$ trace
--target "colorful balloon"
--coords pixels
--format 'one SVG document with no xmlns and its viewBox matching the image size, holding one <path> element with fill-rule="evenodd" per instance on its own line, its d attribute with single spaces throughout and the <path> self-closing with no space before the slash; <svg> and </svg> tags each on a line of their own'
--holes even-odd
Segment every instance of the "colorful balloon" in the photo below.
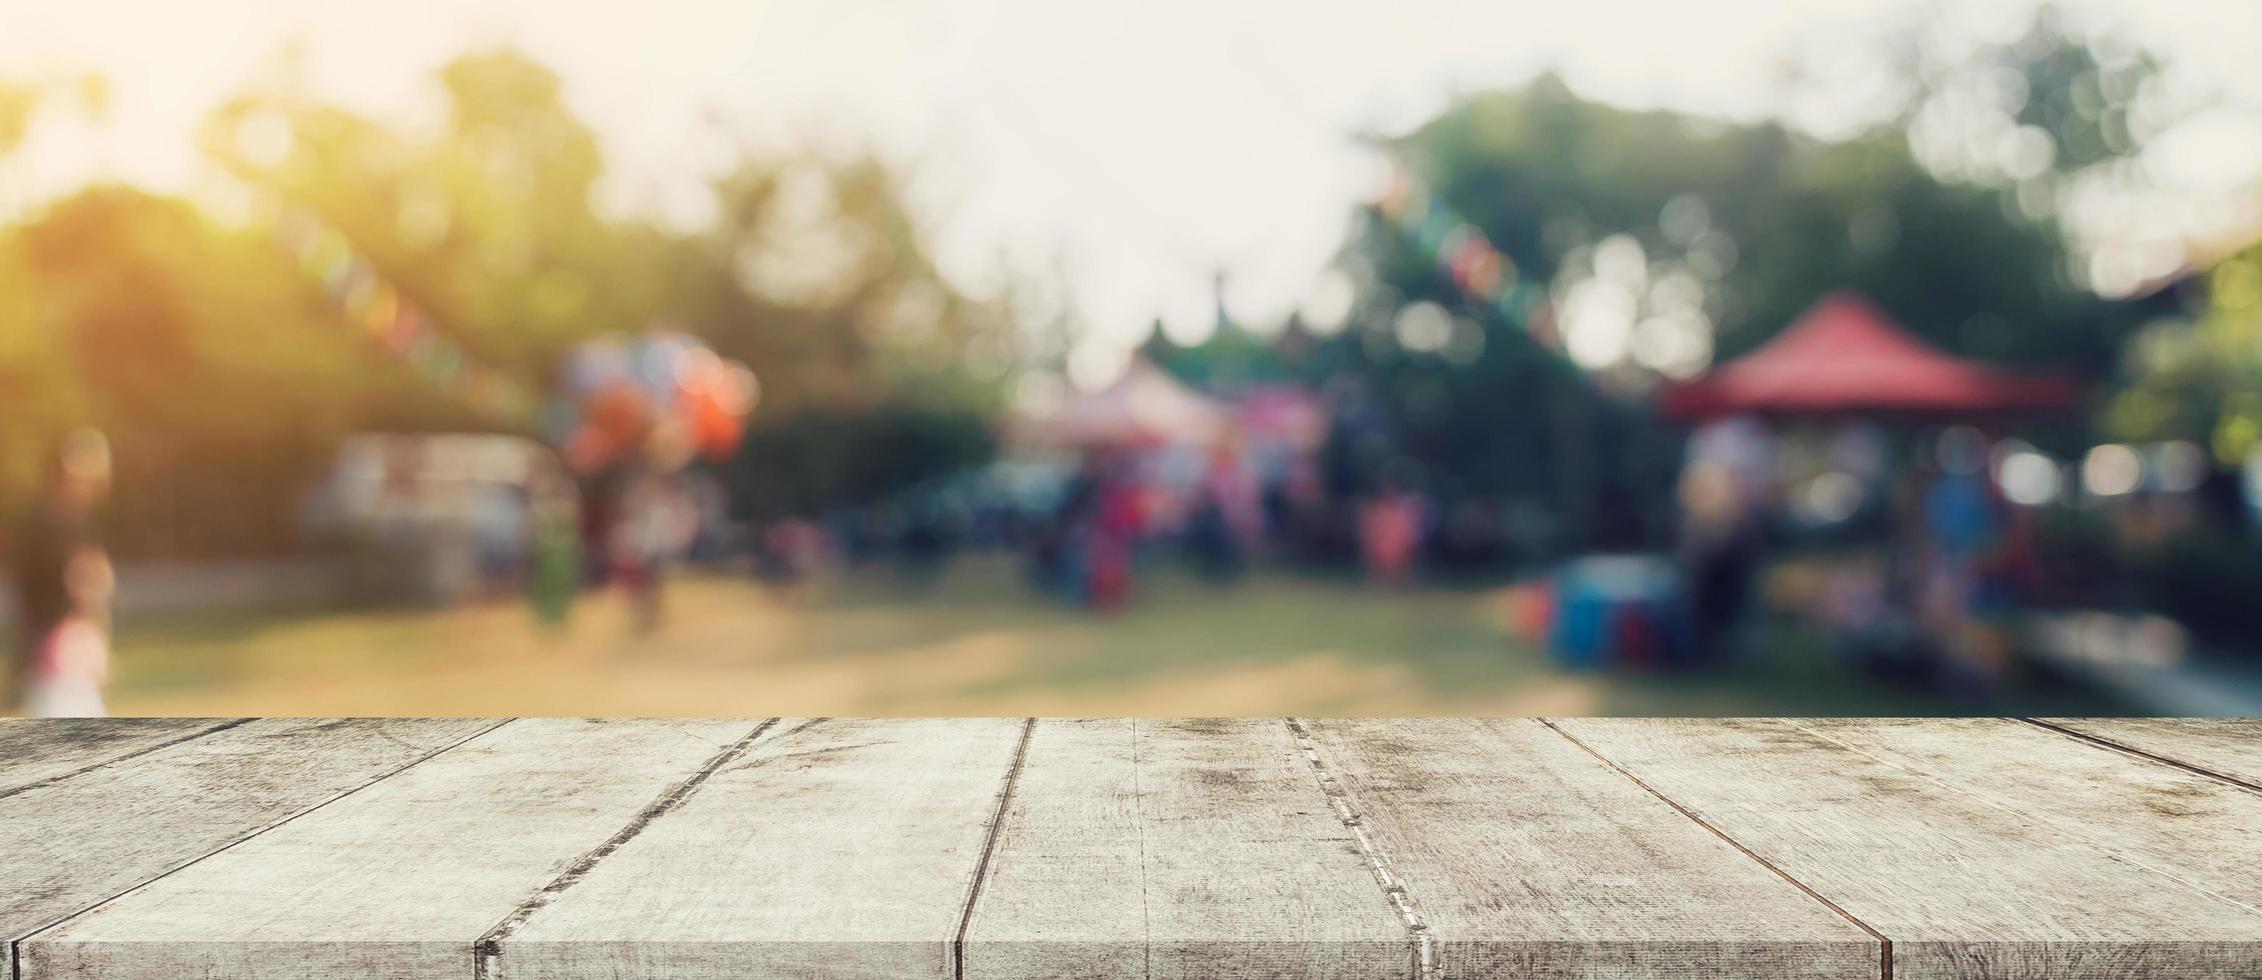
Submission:
<svg viewBox="0 0 2262 980">
<path fill-rule="evenodd" d="M 560 396 L 545 414 L 544 432 L 561 447 L 575 468 L 587 470 L 610 466 L 634 454 L 666 469 L 685 464 L 694 454 L 718 462 L 731 457 L 743 440 L 746 420 L 758 398 L 758 386 L 751 371 L 739 362 L 727 361 L 686 333 L 667 329 L 628 343 L 609 339 L 584 344 L 568 354 L 560 370 Z"/>
</svg>

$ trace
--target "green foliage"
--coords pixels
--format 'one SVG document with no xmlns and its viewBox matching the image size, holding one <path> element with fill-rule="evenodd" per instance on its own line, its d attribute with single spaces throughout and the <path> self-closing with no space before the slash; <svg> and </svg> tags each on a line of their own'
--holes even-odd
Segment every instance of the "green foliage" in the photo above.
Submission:
<svg viewBox="0 0 2262 980">
<path fill-rule="evenodd" d="M 2240 466 L 2262 441 L 2262 245 L 2225 258 L 2200 279 L 2208 295 L 2208 309 L 2195 323 L 2171 318 L 2149 325 L 2131 346 L 2126 383 L 2105 408 L 2105 430 L 2115 438 L 2131 440 L 2185 439 L 2210 448 L 2219 466 Z"/>
<path fill-rule="evenodd" d="M 512 53 L 460 57 L 438 73 L 448 103 L 447 126 L 435 133 L 414 133 L 301 97 L 289 81 L 245 95 L 217 111 L 204 128 L 207 150 L 262 193 L 315 210 L 339 229 L 394 282 L 480 359 L 532 381 L 548 373 L 559 350 L 601 332 L 641 329 L 662 305 L 659 276 L 668 257 L 659 232 L 639 223 L 609 221 L 593 212 L 590 201 L 603 169 L 594 135 L 563 103 L 559 81 L 550 70 Z"/>
<path fill-rule="evenodd" d="M 894 172 L 877 160 L 746 153 L 713 188 L 716 219 L 691 231 L 603 213 L 594 205 L 607 171 L 594 133 L 569 110 L 556 73 L 515 53 L 462 56 L 437 73 L 447 111 L 437 131 L 413 129 L 308 99 L 288 72 L 217 109 L 201 130 L 205 150 L 254 193 L 248 221 L 219 223 L 191 202 L 114 188 L 91 188 L 0 234 L 0 374 L 11 404 L 0 416 L 0 506 L 22 502 L 37 475 L 41 450 L 64 425 L 92 423 L 109 430 L 118 454 L 120 551 L 188 554 L 256 550 L 285 545 L 298 494 L 344 433 L 357 429 L 456 430 L 496 427 L 383 353 L 286 254 L 277 232 L 281 204 L 316 211 L 473 358 L 537 387 L 549 382 L 564 351 L 598 336 L 678 325 L 753 368 L 763 387 L 755 434 L 741 463 L 763 508 L 785 500 L 798 509 L 892 485 L 904 474 L 987 452 L 973 434 L 1002 399 L 1004 371 L 1019 354 L 1011 309 L 960 293 L 935 270 Z M 6 151 L 46 88 L 0 88 L 0 154 Z M 104 93 L 80 81 L 80 108 L 99 112 Z M 902 407 L 903 391 L 918 391 L 921 409 Z M 767 451 L 788 453 L 791 465 L 769 465 Z"/>
<path fill-rule="evenodd" d="M 908 389 L 994 408 L 1002 398 L 1004 372 L 1016 358 L 1017 330 L 1009 307 L 963 294 L 943 277 L 927 253 L 895 174 L 880 161 L 867 157 L 838 160 L 802 154 L 747 158 L 714 184 L 719 216 L 711 227 L 679 244 L 666 279 L 674 315 L 710 341 L 719 353 L 749 362 L 762 378 L 764 407 L 774 412 L 877 405 Z"/>
<path fill-rule="evenodd" d="M 1912 332 L 1958 354 L 2091 376 L 2108 369 L 2134 314 L 2067 281 L 2067 244 L 2052 222 L 2017 217 L 1998 188 L 1942 182 L 1914 160 L 1901 133 L 1887 129 L 1844 143 L 1819 142 L 1771 124 L 1741 125 L 1668 113 L 1623 110 L 1582 99 L 1551 76 L 1518 90 L 1475 95 L 1388 146 L 1390 152 L 1512 259 L 1524 281 L 1549 291 L 1559 312 L 1567 289 L 1598 275 L 1598 244 L 1614 239 L 1640 245 L 1633 299 L 1647 316 L 1665 288 L 1700 289 L 1702 317 L 1714 327 L 1716 358 L 1727 358 L 1762 343 L 1823 294 L 1843 286 L 1863 292 Z M 1351 327 L 1332 344 L 1380 404 L 1401 453 L 1428 472 L 1434 488 L 1449 495 L 1536 499 L 1568 519 L 1575 540 L 1624 539 L 1662 508 L 1676 444 L 1655 423 L 1639 394 L 1655 376 L 1627 362 L 1594 373 L 1594 383 L 1485 304 L 1472 304 L 1402 230 L 1368 214 L 1349 248 L 1345 264 L 1366 279 Z M 1486 335 L 1481 355 L 1465 363 L 1403 349 L 1392 323 L 1402 305 L 1424 299 L 1476 320 Z M 1544 304 L 1536 326 L 1552 326 Z"/>
<path fill-rule="evenodd" d="M 1773 125 L 1739 126 L 1663 112 L 1630 112 L 1581 99 L 1550 77 L 1521 90 L 1473 97 L 1396 144 L 1431 185 L 1516 260 L 1526 279 L 1544 284 L 1577 267 L 1580 249 L 1615 233 L 1635 237 L 1655 263 L 1669 263 L 1698 250 L 1669 238 L 1659 219 L 1667 203 L 1685 197 L 1701 204 L 1724 255 L 1707 264 L 1706 310 L 1721 330 L 1720 355 L 1729 356 L 1760 343 L 1821 294 L 1842 285 L 1863 291 L 1912 331 L 1960 353 L 2020 363 L 2102 368 L 2112 357 L 2117 313 L 2062 277 L 2066 247 L 2053 225 L 2010 218 L 1993 189 L 1941 183 L 1916 164 L 1896 132 L 1834 144 L 1804 138 Z M 1389 228 L 1376 228 L 1359 246 L 1392 273 L 1384 279 L 1403 293 L 1451 298 L 1448 288 Z"/>
<path fill-rule="evenodd" d="M 223 228 L 186 203 L 119 188 L 98 186 L 59 203 L 0 242 L 7 309 L 0 347 L 0 375 L 10 380 L 11 406 L 5 422 L 6 465 L 0 498 L 19 506 L 33 489 L 47 445 L 67 425 L 95 424 L 109 431 L 117 451 L 124 549 L 172 553 L 218 537 L 232 515 L 250 515 L 254 524 L 235 547 L 255 550 L 279 545 L 296 502 L 290 488 L 312 467 L 312 453 L 347 430 L 354 402 L 402 381 L 395 372 L 369 369 L 357 337 L 331 324 L 284 256 L 257 232 Z M 183 510 L 199 499 L 210 514 Z"/>
<path fill-rule="evenodd" d="M 736 514 L 759 520 L 818 515 L 832 508 L 872 503 L 921 481 L 987 462 L 997 449 L 986 417 L 964 408 L 898 401 L 864 410 L 812 409 L 766 422 L 748 433 L 745 449 L 724 471 Z"/>
</svg>

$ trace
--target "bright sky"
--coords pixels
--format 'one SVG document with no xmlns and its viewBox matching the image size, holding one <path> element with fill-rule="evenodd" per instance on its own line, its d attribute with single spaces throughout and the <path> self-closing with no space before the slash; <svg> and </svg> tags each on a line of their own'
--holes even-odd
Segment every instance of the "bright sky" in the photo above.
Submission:
<svg viewBox="0 0 2262 980">
<path fill-rule="evenodd" d="M 728 142 L 707 120 L 718 115 L 761 139 L 872 146 L 916 168 L 916 201 L 936 219 L 938 253 L 955 278 L 981 289 L 1001 267 L 1066 274 L 1069 293 L 1094 331 L 1130 341 L 1157 315 L 1190 331 L 1210 321 L 1213 272 L 1230 272 L 1229 303 L 1239 317 L 1271 318 L 1307 296 L 1340 239 L 1349 207 L 1371 192 L 1374 167 L 1346 138 L 1360 129 L 1400 129 L 1437 110 L 1453 92 L 1518 81 L 1553 66 L 1593 97 L 1748 117 L 1785 108 L 1772 82 L 1786 52 L 1859 38 L 1898 11 L 1877 0 L 1579 0 L 1439 0 L 1391 3 L 1308 0 L 113 0 L 0 0 L 0 77 L 43 77 L 98 69 L 112 80 L 112 122 L 100 133 L 51 113 L 19 159 L 0 171 L 0 207 L 48 198 L 93 177 L 118 177 L 165 190 L 193 190 L 203 173 L 189 135 L 206 110 L 266 68 L 286 41 L 302 42 L 314 94 L 389 118 L 431 118 L 437 103 L 430 71 L 462 50 L 511 44 L 560 71 L 572 104 L 599 132 L 616 175 L 608 200 L 696 221 L 704 201 L 699 179 L 716 167 Z M 2262 10 L 2250 0 L 2093 1 L 2201 79 L 2262 107 Z M 2262 176 L 2262 128 L 2237 123 L 2195 137 L 2171 173 L 2206 195 Z M 1944 4 L 1939 15 L 1982 31 L 2021 23 L 2030 0 Z"/>
</svg>

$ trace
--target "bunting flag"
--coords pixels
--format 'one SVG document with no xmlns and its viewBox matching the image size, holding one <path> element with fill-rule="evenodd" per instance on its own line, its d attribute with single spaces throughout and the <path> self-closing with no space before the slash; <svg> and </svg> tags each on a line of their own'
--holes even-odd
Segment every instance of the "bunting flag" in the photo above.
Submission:
<svg viewBox="0 0 2262 980">
<path fill-rule="evenodd" d="M 277 236 L 304 274 L 320 285 L 326 298 L 346 323 L 359 329 L 377 348 L 411 366 L 427 382 L 453 395 L 478 414 L 515 428 L 530 428 L 538 400 L 533 390 L 512 375 L 480 363 L 351 245 L 350 239 L 308 209 L 292 207 L 278 221 Z"/>
<path fill-rule="evenodd" d="M 682 465 L 695 453 L 720 463 L 737 450 L 760 388 L 745 364 L 725 359 L 680 332 L 656 331 L 631 346 L 603 338 L 577 347 L 566 358 L 557 396 L 544 403 L 534 388 L 477 360 L 351 244 L 349 239 L 310 210 L 289 206 L 276 222 L 277 238 L 344 321 L 364 334 L 375 348 L 411 366 L 428 383 L 453 395 L 481 416 L 521 431 L 538 431 L 558 448 L 569 465 L 587 473 L 633 452 L 671 459 L 670 468 Z"/>
<path fill-rule="evenodd" d="M 1534 316 L 1544 299 L 1544 290 L 1523 280 L 1513 260 L 1491 243 L 1484 233 L 1423 185 L 1401 161 L 1390 160 L 1392 175 L 1389 189 L 1373 204 L 1379 216 L 1406 236 L 1466 298 L 1498 313 L 1507 323 L 1552 347 L 1554 338 L 1534 329 Z"/>
</svg>

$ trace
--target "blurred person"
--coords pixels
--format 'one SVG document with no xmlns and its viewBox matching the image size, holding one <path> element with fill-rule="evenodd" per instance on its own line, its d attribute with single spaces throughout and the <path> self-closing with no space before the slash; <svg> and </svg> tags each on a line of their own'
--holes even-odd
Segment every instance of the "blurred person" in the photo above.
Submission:
<svg viewBox="0 0 2262 980">
<path fill-rule="evenodd" d="M 1919 602 L 1922 613 L 1942 635 L 1952 635 L 1978 617 L 1991 602 L 1989 574 L 2004 542 L 2003 516 L 1984 472 L 1985 445 L 1976 434 L 1953 430 L 1940 441 L 1941 464 L 1925 486 L 1919 499 L 1923 572 Z"/>
<path fill-rule="evenodd" d="M 931 506 L 916 506 L 909 508 L 896 550 L 896 571 L 901 581 L 916 585 L 932 585 L 946 562 L 952 543 L 946 519 Z"/>
<path fill-rule="evenodd" d="M 1143 487 L 1131 473 L 1126 459 L 1112 459 L 1103 468 L 1096 494 L 1096 507 L 1085 544 L 1088 602 L 1099 611 L 1113 611 L 1127 605 L 1133 590 L 1133 560 L 1137 541 L 1145 526 L 1145 496 Z"/>
<path fill-rule="evenodd" d="M 1077 470 L 1066 483 L 1048 521 L 1036 538 L 1032 552 L 1036 574 L 1045 587 L 1073 601 L 1081 603 L 1088 600 L 1090 546 L 1096 525 L 1106 468 L 1101 452 L 1094 448 L 1086 452 Z"/>
<path fill-rule="evenodd" d="M 1295 462 L 1281 480 L 1279 494 L 1282 513 L 1275 526 L 1288 553 L 1299 560 L 1312 561 L 1349 552 L 1346 530 L 1353 522 L 1342 516 L 1342 504 L 1330 495 L 1326 475 L 1317 460 L 1303 459 Z"/>
<path fill-rule="evenodd" d="M 587 585 L 602 587 L 611 583 L 615 572 L 612 545 L 622 510 L 621 502 L 629 479 L 628 468 L 613 464 L 589 473 L 581 480 L 581 507 L 578 515 L 579 551 L 584 564 L 582 577 Z"/>
<path fill-rule="evenodd" d="M 26 714 L 39 717 L 94 717 L 106 714 L 101 691 L 109 676 L 108 629 L 115 576 L 94 524 L 96 512 L 110 490 L 111 462 L 108 441 L 97 431 L 80 429 L 64 437 L 52 458 L 42 491 L 15 542 L 14 568 L 21 640 L 13 673 L 18 705 Z"/>
<path fill-rule="evenodd" d="M 1676 557 L 1681 570 L 1683 599 L 1693 651 L 1700 660 L 1725 656 L 1748 610 L 1764 547 L 1763 515 L 1772 502 L 1775 486 L 1775 444 L 1770 432 L 1754 418 L 1737 416 L 1709 423 L 1690 434 L 1686 461 L 1676 487 L 1680 521 Z"/>
<path fill-rule="evenodd" d="M 1996 493 L 1986 472 L 1987 440 L 1974 430 L 1958 427 L 1941 434 L 1930 453 L 1919 452 L 1901 482 L 1891 555 L 1894 600 L 1908 611 L 1909 650 L 1898 667 L 1919 683 L 1960 693 L 1982 692 L 1998 683 L 2010 663 L 2006 632 L 1997 616 L 2012 596 L 2014 564 L 2019 551 L 2009 509 Z"/>
<path fill-rule="evenodd" d="M 1205 573 L 1218 580 L 1237 579 L 1246 568 L 1246 555 L 1261 539 L 1265 517 L 1260 493 L 1240 451 L 1230 442 L 1214 448 L 1196 491 L 1196 501 L 1189 523 L 1189 536 L 1198 562 Z"/>
<path fill-rule="evenodd" d="M 1089 449 L 1077 473 L 1070 479 L 1046 527 L 1038 535 L 1032 549 L 1033 569 L 1041 583 L 1071 600 L 1101 611 L 1117 609 L 1128 601 L 1132 586 L 1132 563 L 1137 539 L 1145 528 L 1143 492 L 1126 459 L 1112 449 Z"/>
<path fill-rule="evenodd" d="M 564 624 L 582 577 L 582 558 L 577 511 L 570 482 L 556 476 L 538 477 L 530 488 L 531 525 L 528 585 L 530 598 L 539 620 L 552 626 Z"/>
<path fill-rule="evenodd" d="M 638 630 L 648 633 L 658 629 L 663 611 L 664 588 L 667 571 L 687 550 L 697 531 L 698 513 L 677 475 L 647 470 L 632 477 L 621 499 L 621 510 L 610 544 L 616 574 L 629 598 Z"/>
<path fill-rule="evenodd" d="M 1371 581 L 1386 587 L 1399 587 L 1407 583 L 1422 539 L 1422 508 L 1420 499 L 1397 480 L 1385 478 L 1378 492 L 1361 505 L 1359 513 L 1359 536 L 1362 553 Z"/>
<path fill-rule="evenodd" d="M 531 553 L 534 545 L 536 501 L 528 488 L 512 484 L 483 482 L 470 487 L 470 498 L 465 509 L 477 578 L 482 588 L 509 581 L 520 572 L 530 570 L 522 564 Z"/>
<path fill-rule="evenodd" d="M 776 586 L 791 587 L 821 571 L 834 554 L 853 546 L 835 541 L 842 535 L 814 521 L 793 518 L 772 523 L 760 531 L 756 545 L 757 571 L 762 578 Z"/>
<path fill-rule="evenodd" d="M 1028 574 L 1033 585 L 1042 591 L 1069 597 L 1074 597 L 1076 577 L 1072 567 L 1076 561 L 1075 514 L 1091 489 L 1089 460 L 1064 483 L 1058 500 L 1034 529 L 1027 544 Z"/>
<path fill-rule="evenodd" d="M 1681 570 L 1683 598 L 1692 648 L 1700 660 L 1713 660 L 1724 656 L 1749 604 L 1760 555 L 1760 545 L 1756 514 L 1740 491 L 1733 469 L 1718 460 L 1699 458 L 1685 466 L 1677 488 L 1680 517 L 1680 536 L 1676 555 Z"/>
<path fill-rule="evenodd" d="M 704 563 L 721 561 L 732 553 L 736 532 L 730 518 L 730 495 L 719 474 L 711 468 L 695 466 L 685 472 L 685 491 L 687 500 L 695 515 L 694 532 L 686 554 L 687 560 Z"/>
</svg>

